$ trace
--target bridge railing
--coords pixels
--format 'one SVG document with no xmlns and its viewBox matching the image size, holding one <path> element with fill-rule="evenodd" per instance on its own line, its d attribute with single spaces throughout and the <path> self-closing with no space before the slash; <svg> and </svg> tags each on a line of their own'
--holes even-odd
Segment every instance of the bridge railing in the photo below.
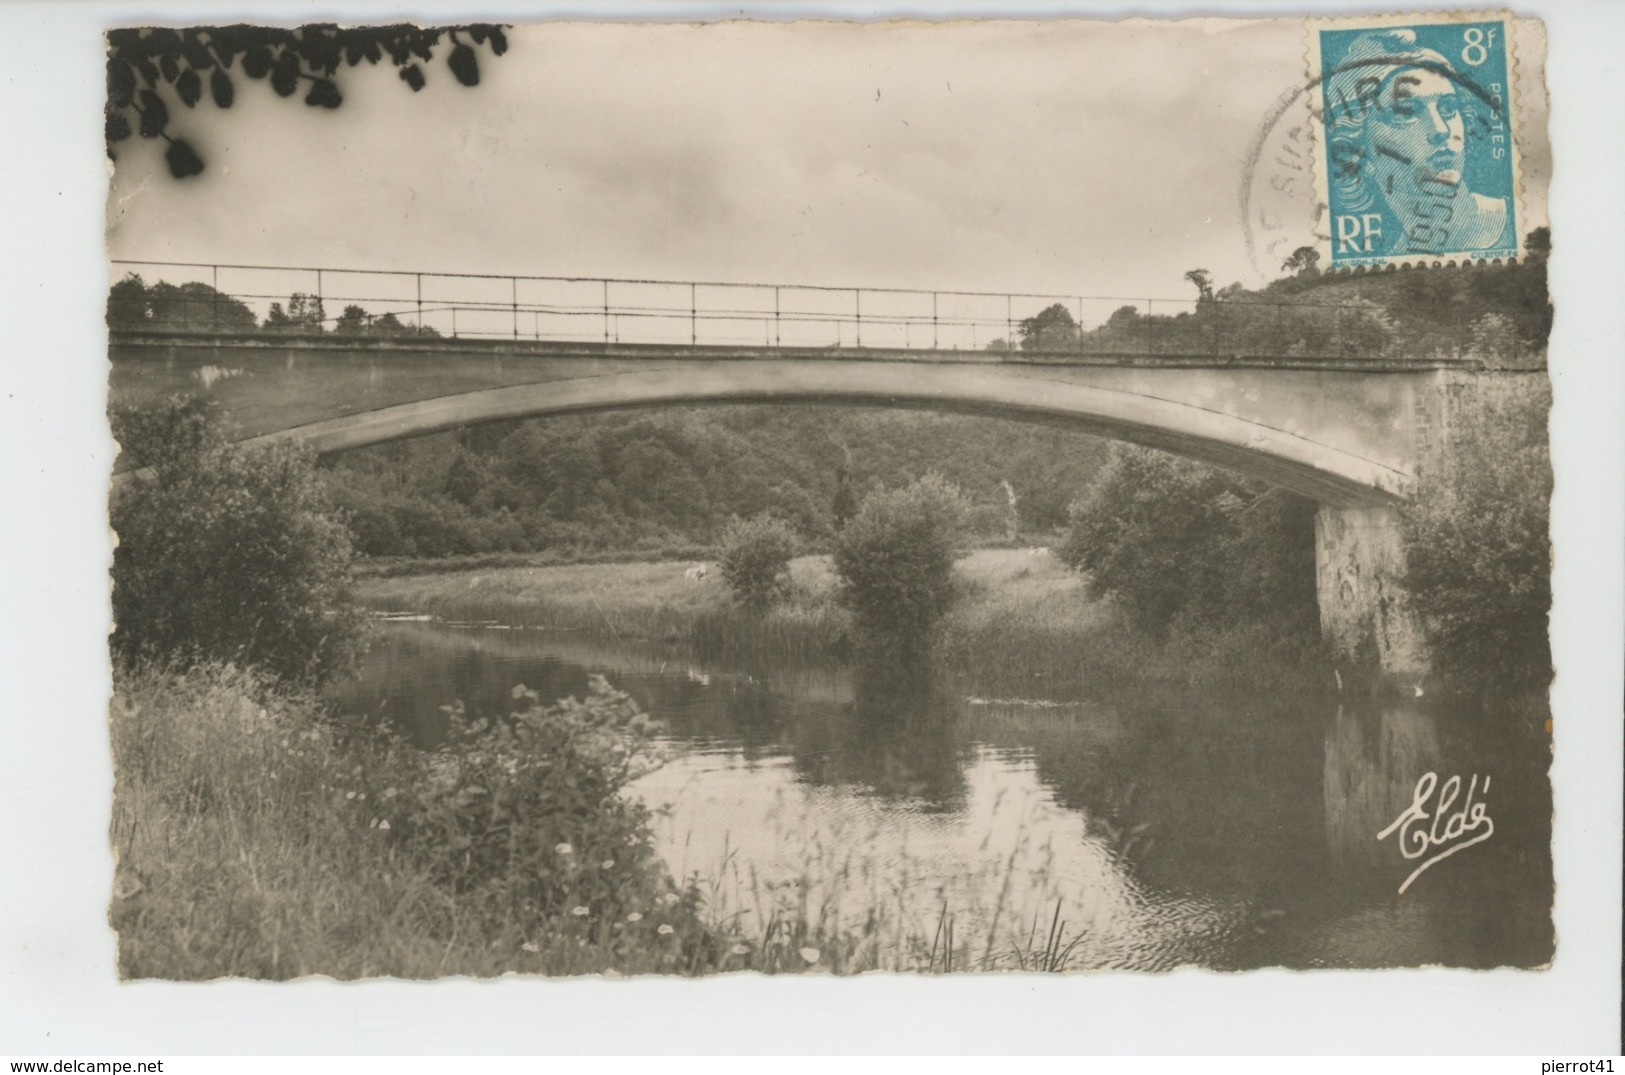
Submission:
<svg viewBox="0 0 1625 1075">
<path fill-rule="evenodd" d="M 170 332 L 277 332 L 295 335 L 325 334 L 808 349 L 831 347 L 918 350 L 1019 351 L 1046 354 L 1454 359 L 1512 356 L 1519 346 L 1507 324 L 1456 312 L 1428 330 L 1402 329 L 1374 304 L 1112 297 L 801 285 L 435 273 L 116 260 L 107 316 L 112 327 Z"/>
</svg>

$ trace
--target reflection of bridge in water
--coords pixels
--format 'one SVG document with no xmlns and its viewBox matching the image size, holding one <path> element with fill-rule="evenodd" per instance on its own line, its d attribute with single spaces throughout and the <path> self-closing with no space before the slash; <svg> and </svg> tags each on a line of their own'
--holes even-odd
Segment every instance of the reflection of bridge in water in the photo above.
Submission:
<svg viewBox="0 0 1625 1075">
<path fill-rule="evenodd" d="M 323 454 L 490 421 L 635 408 L 728 403 L 806 403 L 925 409 L 1056 424 L 1181 454 L 1282 486 L 1319 501 L 1317 552 L 1323 628 L 1347 652 L 1372 643 L 1393 670 L 1414 668 L 1421 658 L 1401 589 L 1394 509 L 1440 438 L 1448 392 L 1476 369 L 1454 332 L 1398 336 L 1366 306 L 1155 300 L 774 285 L 426 274 L 118 263 L 125 271 L 156 270 L 171 287 L 164 308 L 110 309 L 113 405 L 141 404 L 179 393 L 206 393 L 243 440 L 299 440 Z M 247 328 L 270 301 L 297 291 L 309 296 L 277 330 Z"/>
</svg>

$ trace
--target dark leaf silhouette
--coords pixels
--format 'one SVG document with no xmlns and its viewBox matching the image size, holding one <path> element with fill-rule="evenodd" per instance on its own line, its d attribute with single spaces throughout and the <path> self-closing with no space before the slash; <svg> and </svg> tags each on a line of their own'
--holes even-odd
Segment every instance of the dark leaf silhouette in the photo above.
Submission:
<svg viewBox="0 0 1625 1075">
<path fill-rule="evenodd" d="M 180 139 L 172 140 L 166 153 L 166 159 L 172 175 L 179 180 L 201 173 L 204 169 L 203 162 L 187 142 Z"/>
<path fill-rule="evenodd" d="M 139 107 L 141 115 L 140 132 L 143 137 L 155 137 L 162 133 L 168 122 L 167 107 L 153 90 L 143 89 L 139 95 Z"/>
<path fill-rule="evenodd" d="M 127 108 L 133 99 L 135 88 L 135 72 L 129 64 L 116 60 L 111 60 L 108 65 L 107 75 L 108 89 L 108 108 L 113 109 Z"/>
<path fill-rule="evenodd" d="M 459 82 L 470 87 L 477 85 L 480 79 L 477 61 L 473 49 L 467 45 L 459 44 L 452 52 L 448 60 L 448 65 Z"/>
<path fill-rule="evenodd" d="M 212 72 L 210 81 L 212 96 L 217 107 L 224 109 L 232 107 L 234 99 L 234 87 L 230 77 L 222 69 L 217 69 Z"/>
<path fill-rule="evenodd" d="M 300 72 L 300 63 L 298 55 L 291 50 L 285 49 L 278 57 L 273 66 L 271 77 L 272 87 L 279 96 L 286 97 L 291 95 L 296 91 Z"/>
<path fill-rule="evenodd" d="M 202 93 L 201 80 L 198 74 L 194 69 L 187 68 L 175 82 L 175 89 L 183 104 L 190 108 L 194 106 L 200 98 Z"/>
<path fill-rule="evenodd" d="M 327 79 L 318 79 L 313 84 L 305 99 L 306 105 L 324 107 L 330 109 L 338 108 L 342 102 L 342 97 L 335 83 Z"/>
<path fill-rule="evenodd" d="M 149 29 L 146 38 L 146 43 L 152 54 L 156 55 L 173 54 L 178 53 L 181 43 L 180 33 L 174 29 L 166 27 L 154 27 Z"/>
<path fill-rule="evenodd" d="M 256 79 L 263 78 L 270 70 L 272 63 L 272 57 L 269 49 L 263 45 L 254 45 L 247 50 L 243 57 L 243 70 L 250 77 Z"/>
<path fill-rule="evenodd" d="M 107 99 L 105 135 L 110 157 L 113 144 L 138 132 L 145 138 L 165 137 L 170 117 L 162 89 L 166 83 L 184 106 L 194 108 L 207 90 L 218 109 L 235 105 L 236 85 L 227 71 L 241 58 L 241 70 L 251 79 L 267 79 L 280 97 L 297 93 L 302 79 L 312 83 L 304 97 L 307 106 L 337 109 L 343 102 L 340 69 L 388 59 L 399 69 L 399 76 L 415 93 L 426 86 L 428 63 L 434 60 L 437 46 L 448 33 L 453 34 L 447 64 L 461 85 L 474 86 L 481 80 L 476 47 L 489 46 L 493 55 L 504 55 L 509 45 L 502 27 L 482 24 L 454 28 L 425 28 L 403 23 L 396 25 L 342 28 L 336 24 L 308 24 L 295 29 L 241 24 L 184 28 L 117 28 L 107 31 Z M 205 162 L 188 142 L 172 142 L 166 156 L 172 173 L 179 178 L 202 172 Z"/>
<path fill-rule="evenodd" d="M 210 69 L 215 64 L 208 48 L 200 39 L 195 31 L 186 35 L 182 44 L 182 53 L 187 63 L 193 70 L 200 71 Z"/>
</svg>

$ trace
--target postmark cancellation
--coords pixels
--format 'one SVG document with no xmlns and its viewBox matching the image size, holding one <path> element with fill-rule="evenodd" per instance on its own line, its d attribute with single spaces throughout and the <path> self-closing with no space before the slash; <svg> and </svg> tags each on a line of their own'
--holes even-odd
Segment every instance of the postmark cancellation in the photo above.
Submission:
<svg viewBox="0 0 1625 1075">
<path fill-rule="evenodd" d="M 1320 220 L 1317 230 L 1324 263 L 1334 267 L 1375 267 L 1455 261 L 1497 261 L 1522 255 L 1519 213 L 1519 164 L 1513 95 L 1516 70 L 1509 16 L 1479 14 L 1312 20 L 1307 51 L 1312 90 L 1309 97 Z"/>
</svg>

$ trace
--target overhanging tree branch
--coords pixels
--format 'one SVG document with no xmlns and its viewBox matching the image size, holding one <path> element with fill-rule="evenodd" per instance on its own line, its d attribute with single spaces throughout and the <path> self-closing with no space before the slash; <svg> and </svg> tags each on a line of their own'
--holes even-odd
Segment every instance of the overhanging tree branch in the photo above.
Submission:
<svg viewBox="0 0 1625 1075">
<path fill-rule="evenodd" d="M 446 64 L 460 84 L 473 87 L 481 81 L 476 47 L 489 46 L 493 56 L 502 56 L 509 48 L 504 27 L 491 24 L 425 28 L 407 24 L 343 28 L 333 24 L 311 24 L 294 29 L 242 25 L 177 29 L 164 27 L 114 29 L 107 34 L 107 94 L 105 132 L 108 156 L 116 160 L 114 145 L 138 133 L 144 138 L 162 137 L 170 144 L 165 156 L 173 176 L 181 179 L 204 171 L 204 160 L 186 140 L 166 133 L 172 114 L 163 97 L 168 94 L 189 110 L 203 98 L 203 75 L 208 74 L 209 95 L 218 109 L 230 109 L 236 98 L 232 67 L 253 80 L 267 79 L 279 97 L 293 96 L 302 80 L 312 83 L 303 101 L 309 106 L 335 109 L 344 101 L 336 77 L 342 66 L 375 65 L 386 59 L 400 70 L 400 77 L 415 93 L 427 84 L 423 65 L 430 63 L 443 36 L 453 43 Z"/>
</svg>

